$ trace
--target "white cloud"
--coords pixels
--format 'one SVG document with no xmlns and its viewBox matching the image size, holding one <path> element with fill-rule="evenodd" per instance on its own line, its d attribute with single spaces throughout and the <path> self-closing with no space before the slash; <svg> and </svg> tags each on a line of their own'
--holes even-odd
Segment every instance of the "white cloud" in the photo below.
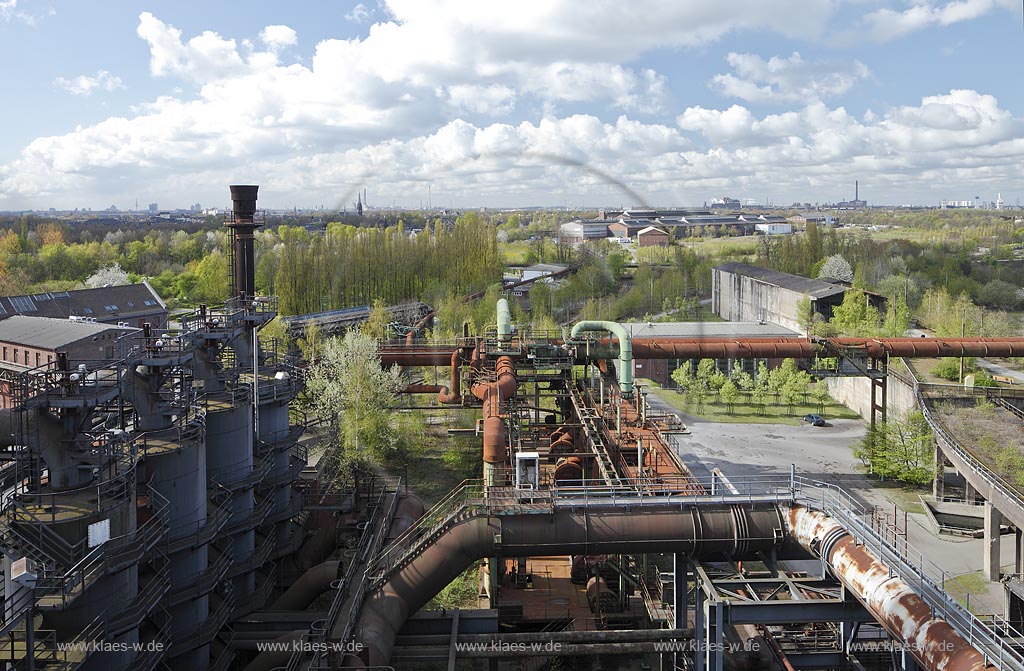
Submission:
<svg viewBox="0 0 1024 671">
<path fill-rule="evenodd" d="M 998 185 L 1018 181 L 1024 154 L 1023 124 L 992 97 L 967 89 L 924 98 L 919 104 L 858 117 L 817 100 L 795 111 L 758 117 L 740 105 L 720 110 L 692 107 L 680 114 L 676 128 L 621 116 L 610 124 L 590 114 L 544 119 L 536 122 L 476 124 L 456 118 L 423 135 L 331 149 L 297 128 L 289 135 L 294 145 L 282 151 L 282 127 L 255 111 L 253 121 L 232 132 L 214 110 L 201 110 L 172 99 L 162 99 L 132 119 L 114 118 L 64 136 L 37 139 L 14 162 L 0 169 L 0 194 L 45 203 L 55 194 L 72 194 L 75 205 L 90 197 L 107 206 L 128 175 L 150 190 L 188 193 L 191 201 L 223 198 L 221 186 L 242 178 L 263 184 L 268 204 L 302 202 L 349 203 L 348 191 L 368 183 L 382 201 L 413 205 L 429 183 L 438 203 L 446 193 L 463 204 L 610 203 L 629 202 L 633 191 L 647 203 L 697 204 L 720 192 L 772 197 L 778 202 L 816 197 L 847 197 L 852 180 L 861 179 L 862 193 L 912 194 L 910 201 L 934 192 L 934 201 L 960 191 L 964 183 Z"/>
<path fill-rule="evenodd" d="M 841 95 L 849 91 L 857 82 L 870 76 L 870 69 L 858 60 L 847 63 L 809 62 L 805 60 L 795 51 L 789 58 L 775 56 L 767 60 L 755 54 L 729 53 L 726 60 L 734 69 L 733 73 L 716 75 L 711 81 L 711 87 L 728 96 L 755 103 L 804 103 L 814 99 L 821 99 Z"/>
<path fill-rule="evenodd" d="M 69 79 L 60 76 L 54 81 L 54 85 L 74 95 L 87 96 L 98 90 L 103 91 L 111 91 L 125 88 L 121 78 L 116 76 L 105 70 L 101 69 L 94 76 L 82 75 Z"/>
<path fill-rule="evenodd" d="M 297 34 L 295 30 L 285 25 L 271 25 L 265 27 L 260 34 L 261 41 L 273 50 L 297 44 Z"/>
<path fill-rule="evenodd" d="M 359 24 L 365 23 L 370 18 L 370 11 L 364 4 L 360 3 L 355 5 L 351 11 L 345 14 L 344 18 L 351 22 Z"/>
<path fill-rule="evenodd" d="M 0 0 L 0 18 L 2 18 L 6 21 L 9 21 L 14 13 L 17 7 L 18 0 Z"/>
<path fill-rule="evenodd" d="M 953 24 L 978 18 L 998 8 L 1016 12 L 1020 4 L 1014 0 L 953 0 L 943 3 L 937 3 L 932 0 L 914 0 L 910 7 L 902 11 L 898 11 L 885 7 L 872 12 L 864 17 L 864 24 L 875 41 L 888 41 L 925 28 L 936 26 L 948 26 Z"/>
<path fill-rule="evenodd" d="M 454 85 L 447 88 L 448 100 L 457 108 L 478 114 L 493 116 L 499 116 L 510 112 L 515 108 L 516 91 L 508 86 L 494 85 L 487 86 L 477 85 Z"/>
</svg>

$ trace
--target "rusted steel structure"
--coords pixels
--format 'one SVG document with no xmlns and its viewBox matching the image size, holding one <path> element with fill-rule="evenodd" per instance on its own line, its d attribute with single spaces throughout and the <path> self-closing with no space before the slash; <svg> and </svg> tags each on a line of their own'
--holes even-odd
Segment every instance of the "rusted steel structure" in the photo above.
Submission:
<svg viewBox="0 0 1024 671">
<path fill-rule="evenodd" d="M 877 557 L 857 542 L 839 522 L 822 512 L 799 506 L 791 506 L 787 514 L 789 532 L 794 539 L 828 563 L 834 573 L 854 594 L 894 638 L 905 643 L 905 649 L 925 668 L 935 671 L 992 671 L 999 668 L 988 663 L 986 657 L 947 622 L 936 616 L 927 602 Z"/>
</svg>

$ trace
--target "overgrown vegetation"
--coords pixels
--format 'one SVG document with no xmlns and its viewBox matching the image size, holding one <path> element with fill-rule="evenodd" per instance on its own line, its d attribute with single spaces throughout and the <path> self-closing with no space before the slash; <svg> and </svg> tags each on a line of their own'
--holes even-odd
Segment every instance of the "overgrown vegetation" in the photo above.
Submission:
<svg viewBox="0 0 1024 671">
<path fill-rule="evenodd" d="M 880 422 L 869 428 L 866 436 L 854 451 L 856 456 L 875 474 L 883 478 L 890 478 L 913 484 L 926 484 L 934 478 L 934 437 L 922 413 L 918 411 L 911 413 L 906 418 L 894 418 L 887 422 Z"/>
</svg>

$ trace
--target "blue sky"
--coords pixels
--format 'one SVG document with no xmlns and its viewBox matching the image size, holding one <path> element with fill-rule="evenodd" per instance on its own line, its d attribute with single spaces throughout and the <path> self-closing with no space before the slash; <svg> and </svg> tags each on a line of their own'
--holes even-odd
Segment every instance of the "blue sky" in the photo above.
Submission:
<svg viewBox="0 0 1024 671">
<path fill-rule="evenodd" d="M 1017 74 L 1024 31 L 1018 0 L 633 0 L 627 3 L 602 0 L 424 0 L 197 2 L 0 0 L 0 76 L 5 102 L 0 107 L 0 210 L 119 206 L 159 202 L 162 208 L 225 204 L 228 183 L 259 183 L 263 207 L 345 206 L 365 186 L 371 205 L 418 207 L 430 195 L 434 206 L 631 205 L 634 192 L 648 205 L 698 205 L 720 196 L 781 204 L 851 199 L 854 180 L 860 180 L 862 197 L 875 204 L 936 204 L 943 199 L 1019 202 L 1024 166 L 1024 97 Z"/>
</svg>

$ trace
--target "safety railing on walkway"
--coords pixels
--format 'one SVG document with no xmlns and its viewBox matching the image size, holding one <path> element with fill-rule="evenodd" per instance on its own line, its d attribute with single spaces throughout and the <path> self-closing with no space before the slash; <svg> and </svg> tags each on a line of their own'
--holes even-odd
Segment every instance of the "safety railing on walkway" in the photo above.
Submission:
<svg viewBox="0 0 1024 671">
<path fill-rule="evenodd" d="M 797 503 L 823 511 L 841 523 L 849 534 L 886 565 L 894 576 L 900 577 L 931 607 L 934 616 L 945 620 L 998 668 L 1016 671 L 1024 670 L 1024 634 L 1017 631 L 999 615 L 974 613 L 947 591 L 947 583 L 952 583 L 953 577 L 908 543 L 905 535 L 895 535 L 885 539 L 871 524 L 872 511 L 862 506 L 845 491 L 835 485 L 794 476 L 793 489 Z"/>
</svg>

